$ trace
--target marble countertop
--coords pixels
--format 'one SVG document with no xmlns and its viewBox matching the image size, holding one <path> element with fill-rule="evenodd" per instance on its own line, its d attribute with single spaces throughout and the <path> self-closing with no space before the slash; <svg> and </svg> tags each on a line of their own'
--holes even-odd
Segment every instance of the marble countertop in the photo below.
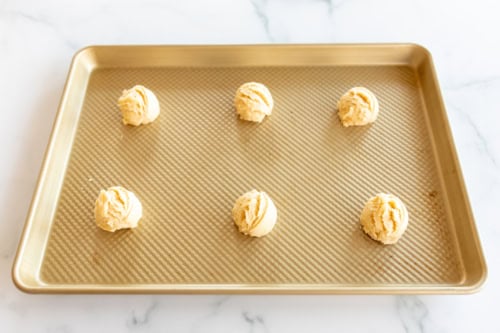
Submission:
<svg viewBox="0 0 500 333">
<path fill-rule="evenodd" d="M 302 332 L 306 329 L 313 332 L 351 331 L 356 332 L 500 332 L 500 322 L 496 317 L 500 303 L 500 259 L 494 256 L 500 252 L 500 225 L 495 212 L 500 203 L 500 73 L 499 2 L 493 0 L 463 1 L 441 0 L 431 1 L 371 0 L 258 0 L 168 1 L 92 0 L 73 3 L 57 0 L 2 0 L 0 4 L 0 91 L 3 120 L 0 124 L 2 159 L 0 163 L 0 320 L 3 332 L 171 331 L 176 332 Z M 71 58 L 78 49 L 91 44 L 241 44 L 264 43 L 343 43 L 347 42 L 412 42 L 424 45 L 433 55 L 468 191 L 489 269 L 487 282 L 479 293 L 465 296 L 327 296 L 109 295 L 28 295 L 17 290 L 11 281 L 10 269 L 32 196 Z"/>
</svg>

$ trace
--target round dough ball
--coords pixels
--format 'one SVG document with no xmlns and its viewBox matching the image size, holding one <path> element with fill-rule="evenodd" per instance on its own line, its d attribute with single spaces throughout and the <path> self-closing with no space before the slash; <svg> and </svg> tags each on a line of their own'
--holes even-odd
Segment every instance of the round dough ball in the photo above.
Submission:
<svg viewBox="0 0 500 333">
<path fill-rule="evenodd" d="M 407 228 L 408 224 L 408 213 L 406 208 L 402 201 L 394 195 L 390 194 L 379 193 L 367 201 L 361 214 L 360 221 L 364 231 L 372 238 L 385 244 L 394 244 L 399 240 Z"/>
<path fill-rule="evenodd" d="M 142 124 L 147 124 L 153 121 L 158 117 L 160 110 L 159 102 L 154 93 L 150 90 L 141 85 L 137 85 L 132 88 L 123 91 L 122 95 L 118 100 L 118 105 L 122 114 L 124 124 L 129 124 L 134 126 L 138 126 Z"/>
<path fill-rule="evenodd" d="M 234 102 L 236 110 L 240 117 L 242 119 L 247 121 L 260 122 L 267 116 L 271 115 L 274 103 L 271 93 L 266 86 L 260 83 L 252 82 L 248 82 L 239 87 L 236 93 Z"/>
<path fill-rule="evenodd" d="M 371 91 L 363 87 L 355 87 L 351 89 L 341 97 L 338 103 L 338 115 L 344 127 L 365 125 L 375 121 L 379 112 L 379 104 L 377 99 Z"/>
<path fill-rule="evenodd" d="M 119 186 L 111 187 L 106 190 L 101 190 L 95 203 L 95 217 L 97 226 L 104 230 L 112 232 L 121 229 L 137 227 L 139 221 L 142 216 L 142 206 L 139 200 L 133 192 L 129 191 L 124 188 Z"/>
<path fill-rule="evenodd" d="M 277 219 L 277 210 L 271 198 L 264 192 L 260 192 L 255 189 L 244 194 L 236 200 L 232 212 L 234 222 L 241 233 L 255 237 L 260 237 L 265 235 L 272 231 Z"/>
</svg>

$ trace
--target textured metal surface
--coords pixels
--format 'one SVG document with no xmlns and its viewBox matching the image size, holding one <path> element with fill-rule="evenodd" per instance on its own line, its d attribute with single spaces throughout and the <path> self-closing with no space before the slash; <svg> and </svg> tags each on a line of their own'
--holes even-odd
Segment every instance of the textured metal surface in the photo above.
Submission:
<svg viewBox="0 0 500 333">
<path fill-rule="evenodd" d="M 422 291 L 460 285 L 466 279 L 452 218 L 447 209 L 447 194 L 442 182 L 419 74 L 412 66 L 393 65 L 339 66 L 303 66 L 179 67 L 173 66 L 143 67 L 135 66 L 99 67 L 99 63 L 90 75 L 66 172 L 39 273 L 39 282 L 46 286 L 73 286 L 73 291 L 92 289 L 106 291 L 106 287 L 123 286 L 124 291 L 150 284 L 166 291 L 187 286 L 224 291 L 224 286 L 271 290 L 286 286 L 296 291 L 318 290 L 328 292 L 384 288 L 391 290 Z M 364 202 L 378 191 L 397 194 L 406 204 L 410 217 L 409 229 L 397 245 L 383 246 L 362 233 L 358 221 Z M 96 228 L 93 215 L 94 203 L 99 190 L 114 185 L 123 186 L 135 192 L 143 204 L 144 216 L 138 229 L 109 233 Z M 231 207 L 238 196 L 253 188 L 268 192 L 278 208 L 278 222 L 273 232 L 260 240 L 239 234 L 231 219 Z M 336 114 L 336 100 L 352 86 L 365 86 L 375 93 L 380 103 L 380 116 L 372 126 L 343 128 Z M 139 127 L 123 126 L 116 102 L 122 90 L 141 83 L 156 93 L 161 105 L 161 116 L 152 124 Z M 268 86 L 275 100 L 274 114 L 259 125 L 238 120 L 232 105 L 236 88 L 246 81 L 262 82 Z"/>
</svg>

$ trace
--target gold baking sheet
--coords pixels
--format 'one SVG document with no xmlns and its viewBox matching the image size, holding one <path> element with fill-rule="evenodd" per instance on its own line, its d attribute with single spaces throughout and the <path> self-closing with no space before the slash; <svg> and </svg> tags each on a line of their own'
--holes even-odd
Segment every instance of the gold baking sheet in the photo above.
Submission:
<svg viewBox="0 0 500 333">
<path fill-rule="evenodd" d="M 411 293 L 466 293 L 476 291 L 485 279 L 486 269 L 430 55 L 420 45 L 393 45 L 148 46 L 98 46 L 86 48 L 75 54 L 13 270 L 13 279 L 19 288 L 28 292 L 63 293 Z M 357 222 L 365 200 L 378 192 L 394 193 L 406 203 L 411 219 L 404 237 L 394 246 L 383 246 L 365 235 Z M 108 233 L 95 227 L 93 212 L 98 190 L 119 184 L 135 192 L 143 204 L 144 216 L 138 229 Z M 239 234 L 232 221 L 231 210 L 236 197 L 253 188 L 268 192 L 278 208 L 279 220 L 272 233 L 260 240 Z M 342 128 L 336 113 L 336 101 L 352 86 L 365 86 L 374 92 L 380 101 L 380 114 L 373 126 Z M 141 83 L 155 92 L 161 104 L 161 116 L 152 124 L 139 127 L 124 126 L 116 104 L 122 90 Z M 266 83 L 275 98 L 274 114 L 259 125 L 238 120 L 233 108 L 234 90 L 248 80 Z"/>
</svg>

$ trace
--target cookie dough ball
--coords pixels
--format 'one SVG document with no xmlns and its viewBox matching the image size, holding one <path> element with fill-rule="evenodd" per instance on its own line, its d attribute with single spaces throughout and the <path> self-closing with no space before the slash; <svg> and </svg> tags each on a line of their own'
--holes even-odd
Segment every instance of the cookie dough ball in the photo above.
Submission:
<svg viewBox="0 0 500 333">
<path fill-rule="evenodd" d="M 271 114 L 274 104 L 272 96 L 266 86 L 260 83 L 252 82 L 248 82 L 239 87 L 236 93 L 234 102 L 236 110 L 240 117 L 242 119 L 247 121 L 260 122 L 267 116 Z"/>
<path fill-rule="evenodd" d="M 106 190 L 101 190 L 95 204 L 95 217 L 97 226 L 104 230 L 112 232 L 121 229 L 137 227 L 139 221 L 142 216 L 142 206 L 138 198 L 131 192 L 120 186 L 114 186 L 116 187 L 111 187 Z"/>
<path fill-rule="evenodd" d="M 355 87 L 351 89 L 341 97 L 338 103 L 338 115 L 344 127 L 365 125 L 375 121 L 379 112 L 379 105 L 376 97 L 371 91 L 363 87 Z"/>
<path fill-rule="evenodd" d="M 123 118 L 123 124 L 129 124 L 134 126 L 138 126 L 142 124 L 147 124 L 155 120 L 158 116 L 160 112 L 160 108 L 158 100 L 152 91 L 140 85 L 137 85 L 132 88 L 123 91 L 122 95 L 118 100 L 118 105 L 121 111 Z"/>
<path fill-rule="evenodd" d="M 272 231 L 277 219 L 277 210 L 272 200 L 266 193 L 253 190 L 244 194 L 237 199 L 232 210 L 233 220 L 241 233 L 255 237 L 261 237 Z"/>
<path fill-rule="evenodd" d="M 372 238 L 385 244 L 393 244 L 397 242 L 406 230 L 408 225 L 408 213 L 406 208 L 402 201 L 394 195 L 389 194 L 380 193 L 369 199 L 364 208 L 360 217 L 360 221 L 364 231 Z"/>
</svg>

